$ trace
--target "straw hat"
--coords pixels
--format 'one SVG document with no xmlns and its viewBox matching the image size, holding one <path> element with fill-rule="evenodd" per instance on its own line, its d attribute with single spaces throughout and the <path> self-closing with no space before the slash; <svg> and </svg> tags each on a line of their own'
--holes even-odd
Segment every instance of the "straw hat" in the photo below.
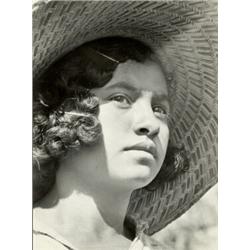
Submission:
<svg viewBox="0 0 250 250">
<path fill-rule="evenodd" d="M 173 95 L 174 103 L 172 121 L 171 140 L 173 144 L 183 144 L 190 157 L 190 169 L 171 181 L 167 181 L 155 190 L 150 191 L 145 188 L 135 191 L 132 195 L 127 214 L 148 223 L 149 227 L 146 232 L 150 235 L 160 230 L 187 210 L 210 188 L 217 182 L 217 3 L 213 1 L 195 1 L 34 1 L 33 6 L 33 73 L 34 79 L 44 72 L 56 59 L 84 43 L 98 38 L 110 36 L 123 36 L 135 38 L 148 44 L 153 48 L 160 48 L 161 59 L 164 66 L 168 67 L 168 62 L 166 58 L 170 58 L 175 72 L 175 81 Z"/>
</svg>

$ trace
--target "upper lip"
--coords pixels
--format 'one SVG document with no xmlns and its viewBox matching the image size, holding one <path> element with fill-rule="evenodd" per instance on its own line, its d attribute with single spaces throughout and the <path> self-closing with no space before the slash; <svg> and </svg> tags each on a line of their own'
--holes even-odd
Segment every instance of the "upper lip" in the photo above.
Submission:
<svg viewBox="0 0 250 250">
<path fill-rule="evenodd" d="M 157 154 L 156 145 L 155 147 L 154 143 L 148 142 L 141 142 L 136 144 L 135 144 L 131 146 L 126 147 L 125 150 L 136 150 L 143 151 L 147 152 L 151 154 L 156 158 Z"/>
</svg>

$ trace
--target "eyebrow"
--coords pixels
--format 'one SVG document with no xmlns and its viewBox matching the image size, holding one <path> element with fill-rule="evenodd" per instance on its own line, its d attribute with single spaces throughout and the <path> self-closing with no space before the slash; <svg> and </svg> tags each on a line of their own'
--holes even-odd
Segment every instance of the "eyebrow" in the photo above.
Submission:
<svg viewBox="0 0 250 250">
<path fill-rule="evenodd" d="M 106 87 L 106 90 L 114 89 L 119 88 L 117 89 L 122 88 L 128 90 L 126 91 L 137 92 L 135 93 L 139 94 L 141 90 L 139 90 L 131 84 L 127 82 L 118 82 L 113 85 Z M 168 101 L 169 97 L 169 96 L 165 94 L 159 93 L 154 92 L 154 98 L 156 98 L 160 100 L 161 101 L 165 100 Z"/>
<path fill-rule="evenodd" d="M 114 89 L 119 88 L 123 88 L 129 91 L 139 92 L 137 91 L 139 90 L 132 85 L 126 82 L 118 82 L 113 85 L 106 87 L 106 90 Z"/>
</svg>

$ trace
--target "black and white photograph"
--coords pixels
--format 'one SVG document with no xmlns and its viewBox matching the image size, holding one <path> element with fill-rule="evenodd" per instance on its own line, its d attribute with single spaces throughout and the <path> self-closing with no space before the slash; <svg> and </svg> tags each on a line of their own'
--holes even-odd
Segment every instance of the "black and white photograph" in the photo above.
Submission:
<svg viewBox="0 0 250 250">
<path fill-rule="evenodd" d="M 216 0 L 199 1 L 195 0 L 185 1 L 170 0 L 152 1 L 48 1 L 34 0 L 32 7 L 32 154 L 32 250 L 218 250 L 218 211 L 217 207 L 218 187 L 218 21 L 218 4 Z"/>
</svg>

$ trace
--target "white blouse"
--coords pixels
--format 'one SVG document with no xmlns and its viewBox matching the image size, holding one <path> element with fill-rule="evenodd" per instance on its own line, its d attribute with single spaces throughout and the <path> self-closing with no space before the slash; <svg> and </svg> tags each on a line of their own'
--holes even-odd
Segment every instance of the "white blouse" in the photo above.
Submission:
<svg viewBox="0 0 250 250">
<path fill-rule="evenodd" d="M 75 247 L 61 236 L 57 233 L 40 222 L 37 221 L 33 222 L 33 250 L 93 250 L 150 250 L 172 250 L 172 248 L 165 246 L 151 237 L 147 235 L 142 232 L 137 233 L 136 237 L 129 246 L 127 245 L 114 245 L 113 247 L 111 243 L 105 247 L 104 245 L 98 247 L 93 245 L 91 246 L 84 246 L 80 249 Z"/>
</svg>

